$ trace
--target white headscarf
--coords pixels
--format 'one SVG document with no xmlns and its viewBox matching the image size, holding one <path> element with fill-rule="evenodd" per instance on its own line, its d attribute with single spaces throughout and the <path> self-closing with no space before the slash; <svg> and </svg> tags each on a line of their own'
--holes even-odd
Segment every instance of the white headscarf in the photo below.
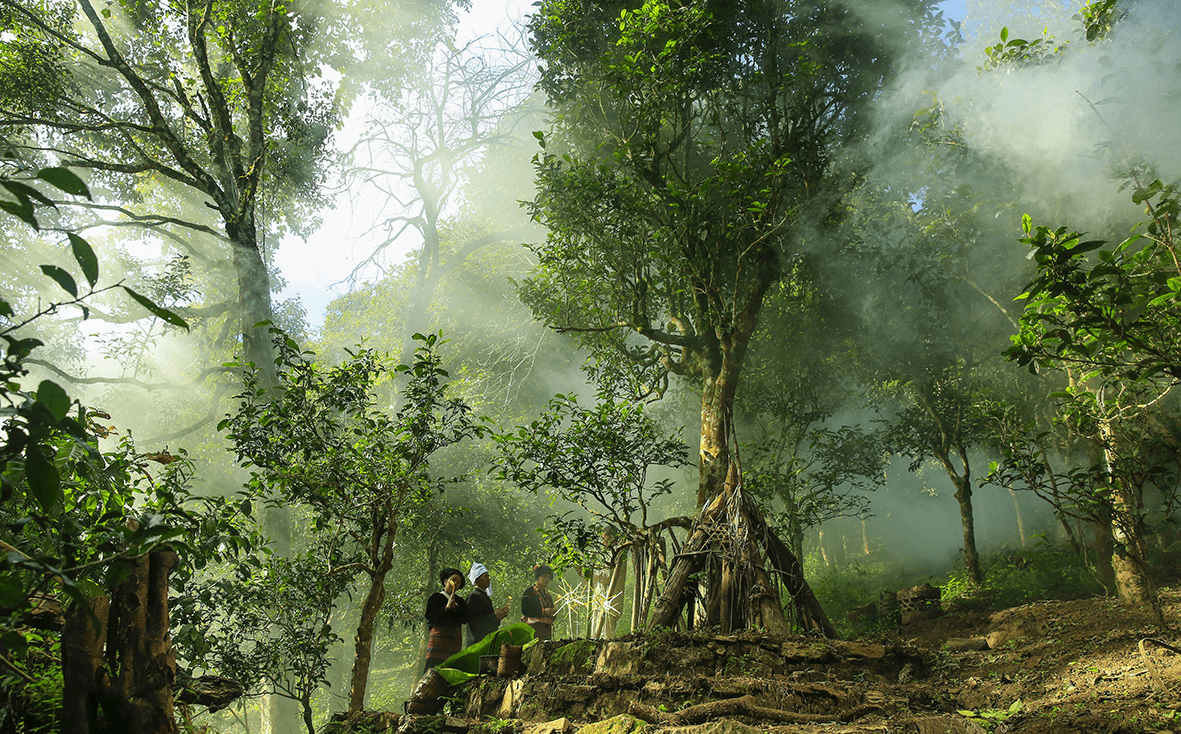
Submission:
<svg viewBox="0 0 1181 734">
<path fill-rule="evenodd" d="M 476 579 L 489 571 L 483 564 L 474 561 L 468 574 L 468 579 L 474 587 Z M 492 595 L 491 585 L 489 588 L 485 590 L 485 593 L 490 599 Z"/>
</svg>

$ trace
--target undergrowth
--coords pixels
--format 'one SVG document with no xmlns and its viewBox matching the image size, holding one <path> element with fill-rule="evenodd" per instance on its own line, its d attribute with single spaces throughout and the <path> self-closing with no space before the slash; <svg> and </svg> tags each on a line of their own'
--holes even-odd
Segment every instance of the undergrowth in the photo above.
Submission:
<svg viewBox="0 0 1181 734">
<path fill-rule="evenodd" d="M 928 583 L 941 589 L 941 601 L 945 610 L 997 610 L 1041 600 L 1066 600 L 1104 594 L 1104 588 L 1095 581 L 1091 569 L 1069 544 L 1056 544 L 1039 535 L 1029 547 L 1004 549 L 980 556 L 984 581 L 978 588 L 970 584 L 961 563 L 947 575 L 934 575 L 897 561 L 861 561 L 818 570 L 809 579 L 811 587 L 828 615 L 843 635 L 870 636 L 893 626 L 894 622 L 879 617 L 866 619 L 855 627 L 846 621 L 846 612 L 855 608 L 878 603 L 883 593 L 900 591 Z"/>
<path fill-rule="evenodd" d="M 942 603 L 947 610 L 961 607 L 997 610 L 1043 600 L 1069 600 L 1104 594 L 1104 589 L 1095 579 L 1085 560 L 1069 545 L 1049 542 L 1044 536 L 1037 536 L 1036 542 L 1029 547 L 1005 549 L 981 558 L 981 569 L 985 579 L 978 588 L 971 585 L 963 568 L 956 568 L 940 586 L 942 590 Z"/>
</svg>

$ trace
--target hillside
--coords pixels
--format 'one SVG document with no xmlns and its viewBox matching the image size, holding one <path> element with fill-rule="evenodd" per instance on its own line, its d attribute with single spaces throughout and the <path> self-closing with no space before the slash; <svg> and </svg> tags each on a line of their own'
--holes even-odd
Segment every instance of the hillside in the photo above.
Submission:
<svg viewBox="0 0 1181 734">
<path fill-rule="evenodd" d="M 777 732 L 796 734 L 971 734 L 986 731 L 1029 734 L 1181 732 L 1181 656 L 1173 633 L 1157 630 L 1147 614 L 1104 598 L 1063 602 L 1042 602 L 991 613 L 959 613 L 907 624 L 874 639 L 830 641 L 811 637 L 774 637 L 751 632 L 733 635 L 664 633 L 631 636 L 611 641 L 568 640 L 547 642 L 526 652 L 527 673 L 514 679 L 491 676 L 475 680 L 455 696 L 455 716 L 378 715 L 335 727 L 338 731 L 398 729 L 403 734 L 457 732 L 541 734 L 557 730 L 585 734 L 623 734 L 644 727 L 646 734 L 688 727 L 716 733 Z M 1168 621 L 1181 615 L 1181 591 L 1162 592 Z"/>
</svg>

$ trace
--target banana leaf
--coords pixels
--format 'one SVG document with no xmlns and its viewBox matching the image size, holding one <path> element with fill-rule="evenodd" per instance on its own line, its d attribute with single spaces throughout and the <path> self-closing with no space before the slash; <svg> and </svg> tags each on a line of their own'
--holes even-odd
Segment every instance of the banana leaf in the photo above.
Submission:
<svg viewBox="0 0 1181 734">
<path fill-rule="evenodd" d="M 479 676 L 479 656 L 498 654 L 502 644 L 524 645 L 534 640 L 534 630 L 526 623 L 514 623 L 498 629 L 472 645 L 461 650 L 435 667 L 436 671 L 453 686 Z"/>
</svg>

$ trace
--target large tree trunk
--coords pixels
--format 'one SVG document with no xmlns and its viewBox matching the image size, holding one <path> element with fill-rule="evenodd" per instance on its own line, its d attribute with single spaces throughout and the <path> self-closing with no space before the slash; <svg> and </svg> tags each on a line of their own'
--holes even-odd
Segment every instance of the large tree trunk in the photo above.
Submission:
<svg viewBox="0 0 1181 734">
<path fill-rule="evenodd" d="M 131 575 L 116 589 L 110 603 L 107 648 L 108 671 L 112 674 L 108 690 L 100 695 L 120 710 L 118 715 L 108 717 L 108 723 L 122 718 L 116 726 L 129 734 L 170 734 L 178 731 L 174 712 L 173 697 L 176 672 L 175 655 L 168 633 L 168 576 L 179 561 L 174 551 L 166 547 L 137 560 Z"/>
<path fill-rule="evenodd" d="M 755 568 L 756 589 L 757 593 L 755 601 L 755 623 L 773 634 L 785 636 L 789 634 L 790 630 L 782 610 L 777 593 L 778 588 L 762 568 Z"/>
<path fill-rule="evenodd" d="M 372 645 L 377 615 L 384 602 L 385 591 L 384 586 L 386 572 L 380 571 L 371 575 L 371 584 L 363 603 L 355 637 L 355 656 L 351 682 L 349 708 L 349 713 L 357 713 L 363 709 L 368 677 L 371 664 Z"/>
<path fill-rule="evenodd" d="M 90 609 L 78 604 L 71 605 L 65 614 L 65 624 L 61 635 L 62 647 L 63 693 L 62 731 L 83 734 L 99 731 L 99 706 L 98 683 L 100 672 L 104 666 L 104 645 L 109 608 L 109 597 L 103 596 L 92 599 Z"/>
<path fill-rule="evenodd" d="M 234 227 L 227 226 L 233 252 L 233 261 L 238 283 L 240 328 L 243 340 L 243 360 L 254 364 L 258 368 L 265 388 L 275 385 L 274 353 L 268 326 L 257 326 L 261 322 L 273 320 L 273 312 L 269 276 L 257 242 L 253 221 Z"/>
<path fill-rule="evenodd" d="M 1120 599 L 1126 603 L 1149 606 L 1161 627 L 1165 625 L 1155 586 L 1148 573 L 1143 551 L 1144 547 L 1140 534 L 1143 524 L 1143 510 L 1141 498 L 1134 487 L 1116 474 L 1120 444 L 1111 423 L 1106 421 L 1100 424 L 1101 447 L 1104 468 L 1109 485 L 1111 501 L 1111 538 L 1113 542 L 1112 564 L 1116 586 Z"/>
<path fill-rule="evenodd" d="M 1140 513 L 1137 499 L 1128 488 L 1118 485 L 1113 487 L 1114 507 L 1111 537 L 1114 542 L 1112 561 L 1116 587 L 1120 598 L 1124 603 L 1148 606 L 1161 627 L 1166 627 L 1155 586 L 1148 571 L 1142 548 L 1142 542 L 1138 536 Z"/>
<path fill-rule="evenodd" d="M 664 590 L 653 606 L 653 615 L 649 623 L 650 627 L 664 626 L 672 628 L 684 604 L 685 589 L 690 576 L 705 566 L 709 556 L 707 549 L 710 541 L 710 535 L 706 527 L 718 513 L 723 506 L 724 497 L 720 493 L 702 513 L 696 528 L 686 540 L 671 569 Z"/>
<path fill-rule="evenodd" d="M 168 577 L 179 561 L 175 553 L 166 547 L 134 560 L 129 576 L 108 597 L 93 599 L 90 610 L 76 604 L 69 610 L 62 636 L 63 656 L 63 731 L 79 734 L 169 734 L 178 732 L 173 705 L 176 674 L 175 653 L 169 636 Z"/>
<path fill-rule="evenodd" d="M 274 693 L 262 697 L 260 716 L 260 734 L 298 734 L 302 717 L 299 703 L 293 699 Z M 262 518 L 262 531 L 272 542 L 273 550 L 278 557 L 285 558 L 290 557 L 292 541 L 292 527 L 289 507 L 285 505 L 265 507 Z"/>
<path fill-rule="evenodd" d="M 837 638 L 837 633 L 804 577 L 800 562 L 770 528 L 761 512 L 750 504 L 748 510 L 754 533 L 763 538 L 768 558 L 774 568 L 779 571 L 785 586 L 800 613 L 800 621 L 804 627 L 811 626 L 830 638 Z"/>
<path fill-rule="evenodd" d="M 697 363 L 702 382 L 701 424 L 697 507 L 701 508 L 723 489 L 730 471 L 731 449 L 729 438 L 733 428 L 731 422 L 734 402 L 749 343 L 756 330 L 765 292 L 776 278 L 775 253 L 769 248 L 762 248 L 753 259 L 750 286 L 741 299 L 736 297 L 732 319 L 714 326 L 717 340 L 698 355 Z M 713 286 L 701 284 L 707 289 Z"/>
<path fill-rule="evenodd" d="M 734 395 L 734 385 L 737 375 L 709 374 L 703 381 L 701 412 L 699 467 L 699 482 L 696 506 L 701 507 L 713 497 L 720 493 L 729 469 L 730 457 L 729 435 L 731 430 L 729 424 Z"/>
</svg>

